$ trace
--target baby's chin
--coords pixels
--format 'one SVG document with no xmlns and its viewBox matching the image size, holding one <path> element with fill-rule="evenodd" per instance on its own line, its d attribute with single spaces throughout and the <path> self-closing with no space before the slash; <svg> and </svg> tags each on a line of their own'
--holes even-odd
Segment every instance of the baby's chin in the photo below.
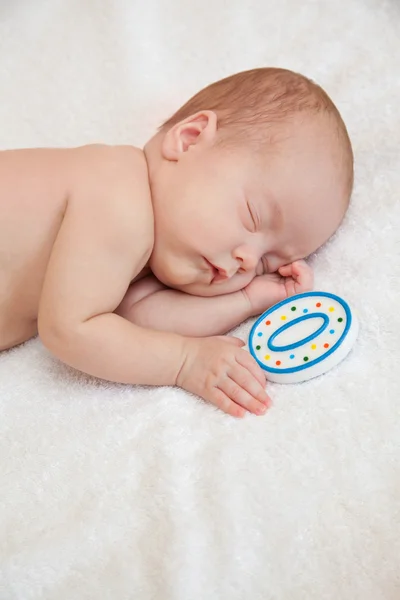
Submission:
<svg viewBox="0 0 400 600">
<path fill-rule="evenodd" d="M 217 283 L 211 283 L 196 282 L 183 285 L 173 285 L 174 289 L 193 295 L 204 297 L 211 297 L 223 295 L 236 292 L 244 288 L 250 281 L 249 277 L 235 276 L 230 279 L 225 281 L 221 281 Z"/>
<path fill-rule="evenodd" d="M 197 277 L 193 277 L 192 274 L 187 274 L 186 277 L 182 274 L 175 274 L 167 270 L 167 272 L 160 270 L 158 272 L 153 270 L 154 275 L 165 285 L 168 287 L 187 294 L 203 297 L 209 297 L 221 295 L 227 293 L 221 286 L 213 285 L 208 282 L 201 281 L 200 278 L 205 276 L 203 272 L 198 272 Z"/>
<path fill-rule="evenodd" d="M 173 285 L 169 286 L 177 290 L 191 295 L 203 297 L 210 297 L 224 294 L 225 292 L 218 289 L 217 287 L 210 284 L 196 283 L 188 283 L 190 284 L 178 285 Z"/>
</svg>

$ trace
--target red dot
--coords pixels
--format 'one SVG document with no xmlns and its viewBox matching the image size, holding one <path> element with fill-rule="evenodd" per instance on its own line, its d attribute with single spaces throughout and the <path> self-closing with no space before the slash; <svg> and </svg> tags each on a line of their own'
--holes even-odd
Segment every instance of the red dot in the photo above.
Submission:
<svg viewBox="0 0 400 600">
<path fill-rule="evenodd" d="M 329 348 L 329 344 L 327 343 L 325 343 L 324 346 L 324 348 Z"/>
<path fill-rule="evenodd" d="M 269 319 L 267 322 L 266 320 L 266 325 L 270 325 L 271 323 L 271 322 Z"/>
<path fill-rule="evenodd" d="M 281 361 L 277 360 L 279 361 L 276 361 L 276 365 L 278 366 L 281 365 Z"/>
<path fill-rule="evenodd" d="M 319 301 L 316 305 L 316 307 L 321 307 L 321 303 Z"/>
</svg>

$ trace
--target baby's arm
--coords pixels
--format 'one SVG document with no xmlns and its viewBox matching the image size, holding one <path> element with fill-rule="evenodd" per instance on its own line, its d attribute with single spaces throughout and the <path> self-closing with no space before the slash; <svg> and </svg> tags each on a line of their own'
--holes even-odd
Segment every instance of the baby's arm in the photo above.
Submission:
<svg viewBox="0 0 400 600">
<path fill-rule="evenodd" d="M 150 275 L 131 286 L 116 313 L 134 323 L 143 327 L 156 329 L 162 331 L 172 331 L 182 335 L 200 337 L 223 334 L 239 324 L 254 314 L 250 303 L 245 293 L 240 291 L 213 297 L 203 297 L 195 296 L 167 288 L 152 275 Z"/>
<path fill-rule="evenodd" d="M 120 315 L 138 325 L 164 331 L 172 331 L 183 335 L 200 337 L 223 334 L 250 317 L 260 314 L 276 303 L 291 295 L 311 290 L 313 286 L 313 276 L 311 268 L 302 260 L 281 268 L 279 274 L 262 275 L 255 278 L 243 290 L 213 297 L 198 297 L 167 288 L 151 275 L 132 285 L 116 312 Z"/>
<path fill-rule="evenodd" d="M 141 188 L 142 173 L 135 163 L 136 157 L 124 149 L 105 149 L 84 158 L 81 174 L 75 174 L 65 214 L 48 264 L 39 307 L 38 324 L 39 335 L 46 346 L 64 362 L 86 373 L 112 381 L 130 383 L 174 384 L 183 360 L 183 338 L 176 334 L 146 330 L 113 314 L 134 275 L 144 266 L 152 246 L 153 218 L 145 199 L 138 202 L 145 192 Z M 168 346 L 167 357 L 164 350 Z"/>
</svg>

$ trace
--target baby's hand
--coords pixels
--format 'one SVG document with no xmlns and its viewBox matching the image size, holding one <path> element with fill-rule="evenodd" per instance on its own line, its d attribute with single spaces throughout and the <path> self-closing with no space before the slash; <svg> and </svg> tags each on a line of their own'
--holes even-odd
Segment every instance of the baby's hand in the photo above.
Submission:
<svg viewBox="0 0 400 600">
<path fill-rule="evenodd" d="M 279 268 L 278 272 L 274 273 L 256 276 L 243 290 L 249 302 L 254 315 L 260 314 L 273 305 L 293 295 L 313 290 L 313 271 L 304 260 L 300 260 Z"/>
<path fill-rule="evenodd" d="M 257 415 L 263 415 L 272 402 L 265 391 L 266 380 L 262 370 L 250 354 L 241 348 L 244 344 L 240 339 L 231 337 L 217 336 L 219 337 L 195 338 L 188 338 L 186 348 L 185 360 L 177 378 L 177 385 L 209 401 L 225 412 L 236 417 L 242 417 L 246 415 L 246 410 Z"/>
</svg>

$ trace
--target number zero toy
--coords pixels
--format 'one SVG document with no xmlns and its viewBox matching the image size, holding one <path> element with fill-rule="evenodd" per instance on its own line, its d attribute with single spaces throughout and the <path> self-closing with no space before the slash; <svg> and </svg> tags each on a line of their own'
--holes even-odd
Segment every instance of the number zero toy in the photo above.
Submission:
<svg viewBox="0 0 400 600">
<path fill-rule="evenodd" d="M 252 355 L 265 372 L 266 378 L 276 383 L 295 383 L 302 382 L 322 374 L 334 367 L 348 355 L 356 340 L 359 326 L 356 317 L 348 304 L 341 297 L 325 292 L 308 292 L 288 298 L 273 306 L 261 315 L 254 324 L 249 335 L 248 347 Z"/>
</svg>

